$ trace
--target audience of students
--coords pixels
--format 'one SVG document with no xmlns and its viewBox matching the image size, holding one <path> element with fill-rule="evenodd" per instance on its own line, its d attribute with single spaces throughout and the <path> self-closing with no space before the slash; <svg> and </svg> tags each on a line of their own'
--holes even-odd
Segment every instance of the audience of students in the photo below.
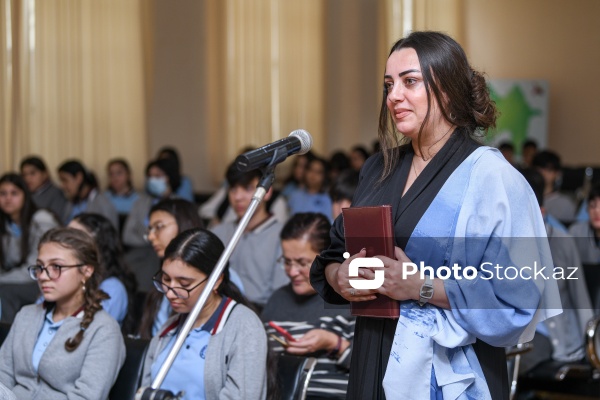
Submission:
<svg viewBox="0 0 600 400">
<path fill-rule="evenodd" d="M 44 208 L 54 213 L 58 220 L 62 223 L 66 222 L 68 215 L 68 202 L 62 190 L 51 181 L 50 174 L 45 163 L 40 157 L 34 156 L 30 156 L 25 158 L 21 161 L 20 168 L 21 175 L 25 181 L 31 193 L 34 201 L 38 208 Z"/>
<path fill-rule="evenodd" d="M 29 273 L 37 282 L 44 296 L 44 303 L 25 306 L 17 315 L 6 338 L 0 348 L 0 383 L 9 388 L 18 399 L 106 399 L 125 359 L 124 340 L 118 324 L 101 306 L 101 302 L 108 296 L 98 288 L 102 273 L 97 250 L 92 238 L 87 234 L 71 228 L 55 228 L 45 233 L 39 242 L 37 261 L 29 269 Z"/>
<path fill-rule="evenodd" d="M 185 391 L 184 399 L 265 399 L 267 395 L 267 345 L 266 334 L 260 320 L 236 287 L 230 282 L 227 269 L 225 268 L 194 323 L 164 380 L 161 388 L 175 392 Z M 155 378 L 173 346 L 187 315 L 195 305 L 224 248 L 223 243 L 212 232 L 202 229 L 191 229 L 183 232 L 170 242 L 165 251 L 161 269 L 154 279 L 157 287 L 166 297 L 175 313 L 161 328 L 160 333 L 152 338 L 144 366 L 142 386 L 148 386 Z"/>
<path fill-rule="evenodd" d="M 34 264 L 37 256 L 37 245 L 44 232 L 60 225 L 52 213 L 44 209 L 38 209 L 23 178 L 15 173 L 9 173 L 0 177 L 0 285 L 1 321 L 12 322 L 16 314 L 23 305 L 34 303 L 39 295 L 39 290 L 37 286 L 29 277 L 27 267 Z"/>
<path fill-rule="evenodd" d="M 336 181 L 332 185 L 329 192 L 332 203 L 332 218 L 335 219 L 341 214 L 343 208 L 351 207 L 353 197 L 359 182 L 359 172 L 352 170 L 346 170 L 341 173 Z"/>
<path fill-rule="evenodd" d="M 541 362 L 552 360 L 564 362 L 582 361 L 585 357 L 585 335 L 587 323 L 593 318 L 593 310 L 582 266 L 575 242 L 572 237 L 563 231 L 546 223 L 546 230 L 550 247 L 555 270 L 569 271 L 569 279 L 556 279 L 559 290 L 563 312 L 538 324 L 531 351 L 521 354 L 520 373 L 525 374 Z M 538 200 L 542 214 L 546 213 L 543 207 L 544 178 L 538 171 L 532 168 L 523 171 L 523 174 L 531 186 Z"/>
</svg>

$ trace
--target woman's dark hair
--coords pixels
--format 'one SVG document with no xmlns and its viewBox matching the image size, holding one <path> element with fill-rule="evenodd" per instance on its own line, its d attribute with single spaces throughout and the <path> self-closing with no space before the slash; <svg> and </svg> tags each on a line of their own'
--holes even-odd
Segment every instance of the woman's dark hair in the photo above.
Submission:
<svg viewBox="0 0 600 400">
<path fill-rule="evenodd" d="M 497 112 L 495 104 L 491 99 L 484 76 L 471 67 L 464 51 L 454 39 L 443 33 L 430 31 L 416 31 L 399 40 L 392 46 L 389 55 L 404 48 L 411 48 L 416 51 L 427 95 L 428 110 L 420 129 L 417 141 L 420 148 L 422 132 L 429 120 L 433 95 L 443 117 L 461 130 L 466 135 L 473 137 L 480 136 L 490 128 L 495 127 Z M 399 157 L 401 138 L 394 124 L 386 104 L 388 93 L 384 84 L 379 119 L 379 137 L 384 159 L 384 168 L 380 182 L 390 174 Z"/>
<path fill-rule="evenodd" d="M 22 171 L 24 167 L 28 165 L 32 166 L 38 170 L 42 172 L 48 172 L 47 166 L 41 158 L 36 156 L 30 156 L 28 157 L 23 159 L 20 164 L 20 170 Z"/>
<path fill-rule="evenodd" d="M 192 228 L 203 228 L 204 224 L 198 213 L 196 205 L 184 199 L 163 199 L 150 208 L 149 215 L 157 211 L 162 211 L 171 215 L 175 218 L 178 228 L 179 233 Z"/>
<path fill-rule="evenodd" d="M 341 151 L 335 151 L 329 159 L 329 163 L 332 171 L 334 169 L 338 174 L 350 168 L 351 166 L 350 161 L 348 156 L 345 152 Z"/>
<path fill-rule="evenodd" d="M 133 316 L 131 312 L 135 301 L 135 295 L 137 288 L 137 280 L 125 262 L 123 252 L 118 233 L 110 221 L 105 217 L 99 214 L 91 213 L 82 213 L 75 217 L 74 220 L 84 226 L 94 239 L 99 253 L 99 260 L 103 267 L 101 279 L 104 280 L 111 277 L 115 277 L 122 282 L 126 289 L 128 297 L 128 311 L 126 319 L 123 324 L 123 330 L 130 332 L 130 328 L 133 323 Z"/>
<path fill-rule="evenodd" d="M 296 213 L 286 223 L 282 229 L 280 236 L 280 240 L 291 240 L 306 239 L 310 244 L 312 249 L 319 253 L 329 247 L 331 241 L 329 233 L 331 228 L 331 224 L 326 216 L 320 213 Z"/>
<path fill-rule="evenodd" d="M 12 221 L 10 216 L 0 209 L 0 263 L 4 269 L 9 269 L 25 263 L 30 251 L 30 229 L 33 216 L 38 209 L 34 202 L 31 194 L 23 178 L 19 175 L 15 173 L 8 173 L 0 177 L 0 185 L 4 183 L 10 183 L 17 187 L 24 195 L 23 205 L 20 211 L 19 220 L 19 225 L 21 230 L 20 259 L 18 265 L 10 266 L 5 263 L 5 251 L 2 238 L 8 233 L 7 226 Z"/>
<path fill-rule="evenodd" d="M 90 235 L 79 230 L 61 227 L 52 229 L 46 232 L 41 238 L 38 247 L 38 252 L 45 243 L 55 243 L 70 251 L 78 261 L 82 264 L 93 267 L 94 270 L 89 279 L 85 280 L 84 293 L 84 315 L 80 325 L 80 329 L 74 337 L 67 340 L 65 344 L 65 348 L 68 352 L 72 352 L 78 347 L 82 340 L 85 331 L 93 321 L 95 313 L 102 308 L 101 301 L 110 298 L 107 294 L 98 288 L 103 274 L 103 273 L 96 244 Z M 49 302 L 44 302 L 47 310 L 55 305 Z"/>
<path fill-rule="evenodd" d="M 180 260 L 189 266 L 197 269 L 206 275 L 210 275 L 214 269 L 225 247 L 221 240 L 212 232 L 202 228 L 194 228 L 182 232 L 171 241 L 165 250 L 165 255 L 163 261 L 168 260 Z M 241 293 L 235 284 L 230 282 L 228 265 L 227 264 L 222 273 L 223 279 L 217 290 L 218 294 L 229 297 L 237 302 L 246 306 L 252 309 L 253 308 L 248 301 Z"/>
<path fill-rule="evenodd" d="M 160 149 L 157 154 L 157 159 L 169 159 L 173 161 L 175 164 L 179 175 L 181 172 L 181 162 L 178 151 L 173 147 L 169 146 L 165 146 Z"/>
<path fill-rule="evenodd" d="M 59 174 L 61 172 L 66 173 L 74 177 L 81 173 L 83 178 L 81 183 L 78 189 L 76 197 L 72 200 L 74 204 L 84 200 L 81 196 L 84 187 L 88 187 L 90 189 L 96 189 L 98 186 L 97 180 L 95 174 L 92 172 L 87 170 L 82 163 L 76 160 L 68 160 L 59 166 L 58 170 Z"/>
<path fill-rule="evenodd" d="M 175 193 L 179 188 L 181 184 L 181 176 L 179 171 L 179 167 L 178 163 L 174 160 L 169 158 L 161 158 L 149 162 L 146 167 L 146 176 L 148 176 L 151 168 L 154 167 L 159 168 L 168 178 L 168 183 L 172 193 Z"/>
<path fill-rule="evenodd" d="M 133 186 L 131 179 L 131 169 L 128 162 L 125 159 L 121 158 L 115 158 L 108 161 L 107 166 L 107 170 L 109 170 L 112 165 L 117 164 L 123 167 L 127 173 L 129 177 L 127 181 L 127 184 L 130 190 L 134 187 Z M 112 190 L 109 186 L 107 190 Z"/>
</svg>

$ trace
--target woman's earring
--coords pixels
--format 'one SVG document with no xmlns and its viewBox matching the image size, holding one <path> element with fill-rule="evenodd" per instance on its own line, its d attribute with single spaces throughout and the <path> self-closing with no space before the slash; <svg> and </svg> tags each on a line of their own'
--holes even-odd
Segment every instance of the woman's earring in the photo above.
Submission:
<svg viewBox="0 0 600 400">
<path fill-rule="evenodd" d="M 449 114 L 451 120 L 455 120 L 456 118 L 456 116 L 452 113 Z"/>
<path fill-rule="evenodd" d="M 82 289 L 85 294 L 86 290 L 85 283 L 86 283 L 85 280 L 82 280 Z"/>
</svg>

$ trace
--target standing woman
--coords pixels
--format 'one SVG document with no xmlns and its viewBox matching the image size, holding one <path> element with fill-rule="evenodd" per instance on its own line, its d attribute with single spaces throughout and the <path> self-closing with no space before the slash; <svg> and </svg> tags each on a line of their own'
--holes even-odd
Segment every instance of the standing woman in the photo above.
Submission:
<svg viewBox="0 0 600 400">
<path fill-rule="evenodd" d="M 66 221 L 68 209 L 68 201 L 60 188 L 54 184 L 50 178 L 49 172 L 43 160 L 39 157 L 31 156 L 22 160 L 20 167 L 21 175 L 25 181 L 33 197 L 33 199 L 38 208 L 45 208 L 53 212 L 60 222 L 63 223 Z"/>
<path fill-rule="evenodd" d="M 37 285 L 31 281 L 27 272 L 27 266 L 35 262 L 37 255 L 37 244 L 39 240 L 46 231 L 59 225 L 53 214 L 46 210 L 37 208 L 24 180 L 18 175 L 14 173 L 9 173 L 0 177 L 0 300 L 2 308 L 1 313 L 2 321 L 12 322 L 16 314 L 23 305 L 33 303 L 40 294 Z"/>
<path fill-rule="evenodd" d="M 0 382 L 9 388 L 19 399 L 46 400 L 74 399 L 101 400 L 107 399 L 110 390 L 125 359 L 125 346 L 118 324 L 102 308 L 100 302 L 108 296 L 98 288 L 101 273 L 97 249 L 91 237 L 87 234 L 71 228 L 57 228 L 47 232 L 40 241 L 37 260 L 29 269 L 30 278 L 36 280 L 44 296 L 44 303 L 26 306 L 18 314 L 5 341 L 0 349 Z"/>
<path fill-rule="evenodd" d="M 78 214 L 69 224 L 69 227 L 84 231 L 93 237 L 99 252 L 100 262 L 102 266 L 100 289 L 111 297 L 102 302 L 103 309 L 113 316 L 122 327 L 125 333 L 131 333 L 131 327 L 133 323 L 133 316 L 131 312 L 137 287 L 136 279 L 123 259 L 123 252 L 118 234 L 110 222 L 100 214 L 88 213 Z"/>
<path fill-rule="evenodd" d="M 379 131 L 381 150 L 363 165 L 352 207 L 392 204 L 395 259 L 378 256 L 384 266 L 384 283 L 377 289 L 354 289 L 349 283 L 349 265 L 357 257 L 366 257 L 364 249 L 346 260 L 343 219 L 338 216 L 331 231 L 332 244 L 312 263 L 311 284 L 329 303 L 339 303 L 372 300 L 378 294 L 400 301 L 401 319 L 357 317 L 347 399 L 381 399 L 386 398 L 421 399 L 508 399 L 508 382 L 504 347 L 531 340 L 538 322 L 559 313 L 560 304 L 549 304 L 551 299 L 559 300 L 556 282 L 530 279 L 526 265 L 552 266 L 552 261 L 542 217 L 536 199 L 523 176 L 506 161 L 498 150 L 480 145 L 474 138 L 495 124 L 496 110 L 483 76 L 471 67 L 460 45 L 443 33 L 417 31 L 396 42 L 390 50 L 383 79 Z M 403 263 L 429 266 L 439 272 L 442 266 L 472 267 L 469 279 L 462 279 L 459 272 L 446 277 L 403 273 Z M 485 264 L 521 267 L 522 279 L 502 279 L 503 269 L 484 275 Z M 375 272 L 361 267 L 361 278 L 374 280 Z"/>
<path fill-rule="evenodd" d="M 70 160 L 65 162 L 58 168 L 59 178 L 64 192 L 70 203 L 70 206 L 66 223 L 71 221 L 77 215 L 84 212 L 91 212 L 98 213 L 106 217 L 118 231 L 119 227 L 119 220 L 117 212 L 115 208 L 110 201 L 104 194 L 99 192 L 96 177 L 82 165 L 79 161 L 74 160 Z"/>
<path fill-rule="evenodd" d="M 265 331 L 259 318 L 248 306 L 248 302 L 229 280 L 229 270 L 225 268 L 207 300 L 166 376 L 161 388 L 178 393 L 181 389 L 186 392 L 184 399 L 192 400 L 211 399 L 247 399 L 258 400 L 266 398 L 267 339 Z M 198 300 L 208 278 L 215 267 L 225 247 L 216 235 L 204 229 L 192 229 L 180 233 L 166 248 L 162 268 L 154 278 L 157 289 L 165 295 L 176 314 L 167 321 L 150 343 L 144 366 L 142 386 L 149 386 L 156 376 L 173 346 L 177 335 L 187 316 Z"/>
</svg>

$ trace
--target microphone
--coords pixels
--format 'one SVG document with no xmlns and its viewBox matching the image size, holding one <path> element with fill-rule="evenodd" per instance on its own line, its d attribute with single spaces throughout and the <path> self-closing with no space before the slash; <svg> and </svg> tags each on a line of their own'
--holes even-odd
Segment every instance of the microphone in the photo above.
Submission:
<svg viewBox="0 0 600 400">
<path fill-rule="evenodd" d="M 305 154 L 312 148 L 312 137 L 307 131 L 300 129 L 294 131 L 286 138 L 279 140 L 243 154 L 237 157 L 235 161 L 237 168 L 240 172 L 247 172 L 265 166 L 273 166 L 283 161 L 288 157 L 294 154 Z"/>
</svg>

